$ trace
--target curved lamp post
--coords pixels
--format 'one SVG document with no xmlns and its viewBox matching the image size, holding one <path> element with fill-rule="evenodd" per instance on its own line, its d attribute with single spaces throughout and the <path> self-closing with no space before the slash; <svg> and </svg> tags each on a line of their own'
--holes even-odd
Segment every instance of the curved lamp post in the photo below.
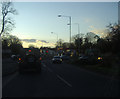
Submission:
<svg viewBox="0 0 120 99">
<path fill-rule="evenodd" d="M 58 15 L 58 17 L 68 17 L 69 19 L 69 24 L 68 24 L 70 27 L 69 26 L 70 34 L 70 44 L 71 44 L 71 16 Z"/>
</svg>

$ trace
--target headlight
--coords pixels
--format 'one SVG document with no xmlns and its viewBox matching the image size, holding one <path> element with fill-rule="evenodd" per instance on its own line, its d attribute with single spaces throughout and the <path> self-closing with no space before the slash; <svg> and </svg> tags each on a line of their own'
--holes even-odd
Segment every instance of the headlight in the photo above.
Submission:
<svg viewBox="0 0 120 99">
<path fill-rule="evenodd" d="M 98 60 L 102 60 L 102 57 L 98 57 Z"/>
</svg>

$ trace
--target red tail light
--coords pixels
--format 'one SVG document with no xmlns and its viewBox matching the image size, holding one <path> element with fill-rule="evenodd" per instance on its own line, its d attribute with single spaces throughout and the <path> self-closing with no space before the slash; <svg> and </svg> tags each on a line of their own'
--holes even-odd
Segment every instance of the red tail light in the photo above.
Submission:
<svg viewBox="0 0 120 99">
<path fill-rule="evenodd" d="M 42 60 L 41 56 L 39 59 L 40 60 Z"/>
<path fill-rule="evenodd" d="M 21 61 L 21 58 L 19 58 L 19 61 Z"/>
</svg>

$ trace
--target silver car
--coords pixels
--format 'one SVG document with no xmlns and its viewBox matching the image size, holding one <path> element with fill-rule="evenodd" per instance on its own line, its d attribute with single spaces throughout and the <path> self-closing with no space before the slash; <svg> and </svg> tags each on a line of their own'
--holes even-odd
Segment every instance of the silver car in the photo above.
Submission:
<svg viewBox="0 0 120 99">
<path fill-rule="evenodd" d="M 62 60 L 60 56 L 54 56 L 52 60 L 52 63 L 62 63 Z"/>
</svg>

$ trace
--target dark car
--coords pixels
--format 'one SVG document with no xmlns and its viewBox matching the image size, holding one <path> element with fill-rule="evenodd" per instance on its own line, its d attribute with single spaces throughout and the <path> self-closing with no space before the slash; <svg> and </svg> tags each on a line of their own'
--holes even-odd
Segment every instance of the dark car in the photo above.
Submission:
<svg viewBox="0 0 120 99">
<path fill-rule="evenodd" d="M 32 71 L 30 70 L 40 72 L 41 70 L 41 57 L 39 57 L 39 58 L 32 54 L 29 54 L 24 57 L 20 58 L 19 59 L 18 63 L 19 65 L 19 73 L 22 73 L 24 71 L 30 71 L 28 70 Z"/>
<path fill-rule="evenodd" d="M 101 56 L 89 55 L 82 55 L 77 59 L 81 62 L 79 63 L 86 64 L 96 64 L 102 62 L 102 57 Z"/>
<path fill-rule="evenodd" d="M 52 63 L 62 63 L 62 60 L 60 56 L 54 56 L 52 60 Z"/>
<path fill-rule="evenodd" d="M 16 61 L 16 59 L 17 61 L 20 56 L 21 55 L 11 55 L 11 59 Z"/>
<path fill-rule="evenodd" d="M 62 55 L 61 58 L 63 61 L 71 59 L 70 58 L 70 57 L 66 55 Z"/>
<path fill-rule="evenodd" d="M 102 60 L 101 54 L 99 49 L 95 49 L 89 48 L 91 49 L 87 49 L 85 52 L 85 54 L 81 54 L 81 57 L 80 55 L 79 59 L 81 63 L 84 63 L 87 64 L 85 63 L 90 64 L 94 64 L 101 63 L 103 59 Z"/>
</svg>

